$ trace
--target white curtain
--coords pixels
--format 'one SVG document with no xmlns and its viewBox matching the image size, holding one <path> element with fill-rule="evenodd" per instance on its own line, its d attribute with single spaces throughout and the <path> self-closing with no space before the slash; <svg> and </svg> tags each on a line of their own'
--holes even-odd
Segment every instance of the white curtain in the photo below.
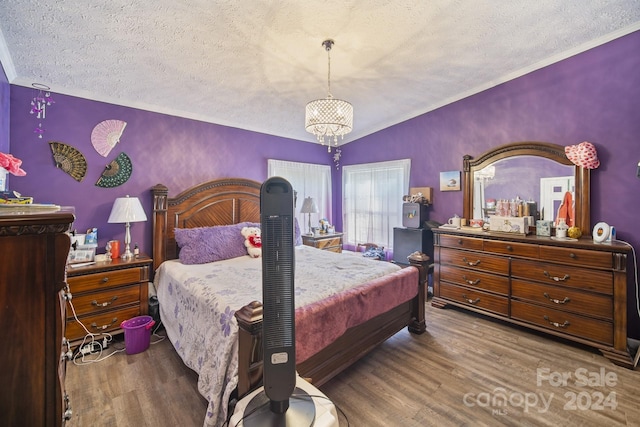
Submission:
<svg viewBox="0 0 640 427">
<path fill-rule="evenodd" d="M 344 242 L 351 245 L 355 245 L 359 243 L 374 243 L 393 250 L 393 227 L 402 227 L 402 210 L 403 196 L 408 194 L 411 160 L 407 159 L 392 161 L 355 165 L 343 166 L 342 178 L 343 198 L 342 202 Z"/>
<path fill-rule="evenodd" d="M 312 197 L 315 201 L 320 213 L 314 214 L 310 214 L 311 226 L 316 227 L 320 219 L 325 218 L 333 225 L 332 216 L 331 167 L 327 165 L 305 163 L 268 159 L 268 177 L 278 176 L 286 179 L 297 193 L 297 201 L 295 210 L 301 229 L 303 233 L 307 231 L 309 218 L 309 214 L 302 214 L 299 212 L 303 202 L 306 197 Z"/>
</svg>

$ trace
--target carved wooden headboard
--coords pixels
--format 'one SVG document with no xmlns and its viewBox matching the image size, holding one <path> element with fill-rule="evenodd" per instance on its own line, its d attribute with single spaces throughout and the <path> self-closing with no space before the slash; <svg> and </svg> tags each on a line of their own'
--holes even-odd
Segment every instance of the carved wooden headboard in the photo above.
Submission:
<svg viewBox="0 0 640 427">
<path fill-rule="evenodd" d="M 154 271 L 166 260 L 178 258 L 178 249 L 175 239 L 174 228 L 188 228 L 221 225 L 229 225 L 247 221 L 254 222 L 260 222 L 260 193 L 261 183 L 251 180 L 239 178 L 224 178 L 203 183 L 186 190 L 172 198 L 168 198 L 168 188 L 160 183 L 152 188 L 153 200 L 153 257 Z"/>
</svg>

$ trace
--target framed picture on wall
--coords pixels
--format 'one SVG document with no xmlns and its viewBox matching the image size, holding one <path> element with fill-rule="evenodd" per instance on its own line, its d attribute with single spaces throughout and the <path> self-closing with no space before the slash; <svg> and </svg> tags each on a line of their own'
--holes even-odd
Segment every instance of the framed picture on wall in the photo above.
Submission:
<svg viewBox="0 0 640 427">
<path fill-rule="evenodd" d="M 447 172 L 440 172 L 440 191 L 461 191 L 461 171 L 449 171 Z"/>
</svg>

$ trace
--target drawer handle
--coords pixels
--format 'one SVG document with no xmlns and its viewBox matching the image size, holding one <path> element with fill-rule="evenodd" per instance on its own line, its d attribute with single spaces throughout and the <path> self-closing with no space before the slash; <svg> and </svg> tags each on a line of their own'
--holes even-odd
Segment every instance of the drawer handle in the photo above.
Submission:
<svg viewBox="0 0 640 427">
<path fill-rule="evenodd" d="M 114 317 L 110 324 L 103 325 L 101 326 L 97 326 L 97 325 L 94 321 L 91 325 L 91 327 L 97 330 L 104 330 L 110 327 L 116 323 L 118 318 Z"/>
<path fill-rule="evenodd" d="M 509 245 L 506 246 L 507 251 L 511 251 L 509 252 L 513 251 L 513 247 Z"/>
<path fill-rule="evenodd" d="M 110 280 L 109 279 L 108 277 L 104 277 L 101 281 L 102 283 L 106 283 Z"/>
<path fill-rule="evenodd" d="M 470 304 L 477 304 L 480 300 L 480 298 L 479 297 L 474 300 L 470 299 L 465 295 L 467 294 L 463 294 L 462 297 Z"/>
<path fill-rule="evenodd" d="M 551 298 L 547 292 L 543 293 L 544 297 L 548 299 L 552 302 L 556 304 L 565 304 L 571 301 L 569 297 L 565 297 L 562 301 L 557 299 Z"/>
<path fill-rule="evenodd" d="M 463 245 L 464 243 L 462 239 L 458 239 L 457 243 L 460 245 Z"/>
<path fill-rule="evenodd" d="M 571 253 L 570 252 L 569 257 L 573 259 L 577 258 L 577 255 L 575 253 Z"/>
<path fill-rule="evenodd" d="M 110 305 L 118 299 L 118 296 L 113 296 L 115 297 L 112 297 L 111 301 L 107 301 L 103 303 L 99 303 L 95 300 L 92 300 L 91 303 L 93 306 L 98 307 L 106 307 Z"/>
<path fill-rule="evenodd" d="M 476 260 L 475 262 L 471 261 L 468 261 L 466 257 L 463 257 L 463 261 L 469 265 L 470 266 L 476 266 L 480 264 L 481 262 L 481 260 Z"/>
<path fill-rule="evenodd" d="M 565 274 L 563 278 L 556 276 L 551 276 L 547 271 L 543 271 L 543 274 L 548 278 L 553 280 L 557 282 L 564 281 L 568 280 L 570 278 L 569 274 Z"/>
<path fill-rule="evenodd" d="M 482 279 L 476 279 L 475 281 L 467 279 L 467 276 L 465 275 L 463 275 L 463 279 L 467 284 L 472 285 L 474 286 L 479 284 L 481 280 Z"/>
<path fill-rule="evenodd" d="M 561 323 L 551 321 L 547 315 L 545 315 L 544 318 L 548 323 L 556 327 L 561 328 L 565 328 L 569 326 L 570 324 L 570 323 L 567 319 L 563 324 L 559 324 Z"/>
</svg>

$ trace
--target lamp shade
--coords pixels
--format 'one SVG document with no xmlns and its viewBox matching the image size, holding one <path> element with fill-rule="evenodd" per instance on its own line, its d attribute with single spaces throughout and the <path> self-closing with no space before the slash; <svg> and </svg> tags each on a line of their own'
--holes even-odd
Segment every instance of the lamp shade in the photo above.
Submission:
<svg viewBox="0 0 640 427">
<path fill-rule="evenodd" d="M 116 199 L 113 205 L 110 215 L 108 219 L 108 223 L 119 223 L 142 222 L 147 220 L 147 217 L 141 204 L 137 197 L 129 197 L 128 195 L 125 197 L 121 197 Z"/>
<path fill-rule="evenodd" d="M 301 213 L 318 213 L 319 211 L 314 199 L 311 197 L 306 197 L 303 202 L 300 212 Z"/>
</svg>

